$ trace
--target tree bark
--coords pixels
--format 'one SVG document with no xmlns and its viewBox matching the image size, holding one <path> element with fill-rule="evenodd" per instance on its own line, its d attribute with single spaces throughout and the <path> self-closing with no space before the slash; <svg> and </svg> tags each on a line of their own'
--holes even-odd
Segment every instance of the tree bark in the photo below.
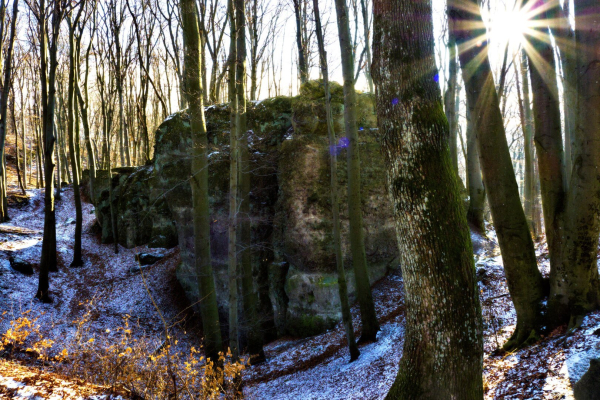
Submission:
<svg viewBox="0 0 600 400">
<path fill-rule="evenodd" d="M 338 30 L 341 54 L 343 79 L 344 83 L 344 115 L 345 129 L 349 144 L 347 150 L 348 192 L 348 208 L 350 231 L 350 243 L 355 276 L 357 297 L 360 306 L 362 323 L 361 341 L 375 341 L 379 327 L 371 291 L 364 242 L 364 236 L 361 203 L 361 188 L 359 147 L 356 117 L 356 92 L 354 86 L 354 63 L 352 55 L 352 45 L 350 33 L 348 12 L 346 0 L 335 0 Z"/>
<path fill-rule="evenodd" d="M 382 0 L 375 0 L 373 77 L 378 89 L 376 106 L 379 132 L 384 158 L 388 171 L 388 184 L 395 217 L 406 296 L 406 334 L 399 372 L 387 399 L 483 399 L 482 364 L 483 349 L 481 312 L 472 254 L 472 247 L 457 176 L 453 170 L 448 143 L 448 123 L 444 114 L 440 90 L 435 78 L 437 71 L 434 55 L 434 42 L 431 2 L 424 0 L 403 0 L 392 3 Z"/>
</svg>

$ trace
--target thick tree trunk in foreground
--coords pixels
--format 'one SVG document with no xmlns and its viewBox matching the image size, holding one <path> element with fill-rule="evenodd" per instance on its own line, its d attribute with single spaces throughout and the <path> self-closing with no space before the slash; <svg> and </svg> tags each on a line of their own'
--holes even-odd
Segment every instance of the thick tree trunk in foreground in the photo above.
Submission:
<svg viewBox="0 0 600 400">
<path fill-rule="evenodd" d="M 194 0 L 181 0 L 180 5 L 184 40 L 185 92 L 189 106 L 190 121 L 193 140 L 193 148 L 190 153 L 192 160 L 191 180 L 194 215 L 194 229 L 195 263 L 199 289 L 201 314 L 205 339 L 205 348 L 206 356 L 216 362 L 218 358 L 218 354 L 222 349 L 222 343 L 214 280 L 211 262 L 210 243 L 210 225 L 208 183 L 208 159 L 207 150 L 208 144 L 205 125 L 200 72 L 200 39 L 197 15 Z"/>
<path fill-rule="evenodd" d="M 403 0 L 393 3 L 383 0 L 374 0 L 374 52 L 373 75 L 377 88 L 377 112 L 379 132 L 384 156 L 388 169 L 388 182 L 394 210 L 406 294 L 407 328 L 399 373 L 388 395 L 387 399 L 479 399 L 483 398 L 482 363 L 483 348 L 481 312 L 472 255 L 472 247 L 457 176 L 453 170 L 447 139 L 448 125 L 443 109 L 441 94 L 435 78 L 437 72 L 434 56 L 434 42 L 431 3 L 426 0 Z"/>
<path fill-rule="evenodd" d="M 346 0 L 335 0 L 344 84 L 344 111 L 345 129 L 349 144 L 347 150 L 348 190 L 348 213 L 350 229 L 350 243 L 355 276 L 357 297 L 360 306 L 362 323 L 361 341 L 375 341 L 379 327 L 371 291 L 365 250 L 361 202 L 361 192 L 359 144 L 356 117 L 356 92 L 354 86 L 354 63 L 352 53 L 352 44 L 350 32 L 348 12 Z"/>
<path fill-rule="evenodd" d="M 536 337 L 538 330 L 542 327 L 541 308 L 544 295 L 542 277 L 538 269 L 532 240 L 521 202 L 507 142 L 498 99 L 487 54 L 487 41 L 483 39 L 481 47 L 469 45 L 486 33 L 476 0 L 450 0 L 448 4 L 448 13 L 450 29 L 457 41 L 461 66 L 467 94 L 467 101 L 477 134 L 477 141 L 483 177 L 494 224 L 497 233 L 509 289 L 517 314 L 517 328 L 510 340 L 505 344 L 504 349 L 513 349 Z"/>
<path fill-rule="evenodd" d="M 240 259 L 242 278 L 242 289 L 245 320 L 245 328 L 248 340 L 248 352 L 252 357 L 252 362 L 259 362 L 265 359 L 262 334 L 257 314 L 257 305 L 258 299 L 254 290 L 252 268 L 252 262 L 250 204 L 250 176 L 251 172 L 248 142 L 248 137 L 246 103 L 246 33 L 245 0 L 234 0 L 236 10 L 237 52 L 236 78 L 237 104 L 237 119 L 239 162 L 239 197 L 240 203 L 239 207 L 240 241 Z"/>
<path fill-rule="evenodd" d="M 337 270 L 338 274 L 338 285 L 343 322 L 345 327 L 348 343 L 350 355 L 350 361 L 356 360 L 360 354 L 356 343 L 347 291 L 347 284 L 345 274 L 341 244 L 338 189 L 337 170 L 337 160 L 335 132 L 331 110 L 331 105 L 327 61 L 327 56 L 325 50 L 318 4 L 318 0 L 313 0 L 313 4 L 319 52 L 321 72 L 323 77 L 328 133 L 330 149 L 330 185 L 333 221 L 333 236 Z"/>
</svg>

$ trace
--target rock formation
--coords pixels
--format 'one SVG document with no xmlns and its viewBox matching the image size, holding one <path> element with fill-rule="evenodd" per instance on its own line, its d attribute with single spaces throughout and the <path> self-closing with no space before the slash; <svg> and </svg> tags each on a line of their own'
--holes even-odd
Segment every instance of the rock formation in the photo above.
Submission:
<svg viewBox="0 0 600 400">
<path fill-rule="evenodd" d="M 303 85 L 300 95 L 294 98 L 278 97 L 253 103 L 248 109 L 249 137 L 252 171 L 251 209 L 254 276 L 265 330 L 270 338 L 284 334 L 303 336 L 315 334 L 331 327 L 341 319 L 332 242 L 331 207 L 329 193 L 329 150 L 339 154 L 339 182 L 344 260 L 348 271 L 350 296 L 354 293 L 351 255 L 347 238 L 348 221 L 345 217 L 346 197 L 346 143 L 343 131 L 343 91 L 340 85 L 332 84 L 332 102 L 338 145 L 330 149 L 327 138 L 323 89 L 317 80 Z M 113 200 L 117 212 L 118 238 L 121 245 L 131 247 L 148 243 L 154 247 L 180 246 L 181 262 L 176 274 L 192 303 L 198 301 L 193 259 L 193 237 L 189 150 L 192 141 L 189 122 L 184 111 L 170 115 L 157 130 L 153 164 L 135 168 L 117 168 L 112 170 Z M 377 128 L 371 95 L 358 95 L 363 206 L 366 247 L 372 283 L 381 278 L 392 268 L 397 268 L 397 247 L 379 147 L 371 131 Z M 227 269 L 227 244 L 229 149 L 229 111 L 226 104 L 206 107 L 207 128 L 210 146 L 209 182 L 212 220 L 211 229 L 211 248 L 220 312 L 225 316 L 228 310 Z M 100 170 L 96 182 L 96 216 L 102 228 L 102 242 L 112 241 L 107 172 Z"/>
</svg>

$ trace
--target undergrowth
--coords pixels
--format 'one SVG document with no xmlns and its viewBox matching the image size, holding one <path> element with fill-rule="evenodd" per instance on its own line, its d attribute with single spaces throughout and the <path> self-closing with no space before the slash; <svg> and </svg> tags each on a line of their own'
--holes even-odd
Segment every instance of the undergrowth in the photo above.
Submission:
<svg viewBox="0 0 600 400">
<path fill-rule="evenodd" d="M 11 359 L 18 353 L 26 353 L 37 359 L 42 366 L 71 379 L 81 379 L 106 388 L 113 393 L 126 393 L 128 397 L 150 399 L 237 399 L 242 397 L 241 386 L 241 374 L 247 364 L 247 360 L 234 361 L 229 353 L 220 353 L 219 361 L 207 360 L 200 349 L 192 347 L 181 350 L 177 340 L 167 332 L 163 341 L 133 334 L 137 327 L 133 326 L 128 315 L 124 316 L 121 326 L 113 330 L 108 329 L 100 333 L 94 333 L 91 328 L 91 302 L 88 302 L 84 316 L 73 322 L 74 334 L 61 345 L 43 335 L 40 326 L 30 310 L 11 320 L 10 326 L 0 337 L 0 353 L 4 358 Z M 0 318 L 8 318 L 5 311 Z"/>
</svg>

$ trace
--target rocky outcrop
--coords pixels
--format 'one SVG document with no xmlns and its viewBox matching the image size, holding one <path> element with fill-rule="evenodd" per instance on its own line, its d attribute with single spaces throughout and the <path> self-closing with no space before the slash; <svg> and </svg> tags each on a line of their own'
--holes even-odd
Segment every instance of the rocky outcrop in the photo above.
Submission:
<svg viewBox="0 0 600 400">
<path fill-rule="evenodd" d="M 331 149 L 327 139 L 323 90 L 318 81 L 311 81 L 304 85 L 300 96 L 294 98 L 280 97 L 252 103 L 248 110 L 251 180 L 252 259 L 255 282 L 265 331 L 271 336 L 286 334 L 304 336 L 317 333 L 334 325 L 340 319 L 336 272 L 332 243 L 331 207 L 329 193 L 329 151 L 336 151 L 339 156 L 339 193 L 342 217 L 346 210 L 346 145 L 343 130 L 343 91 L 339 85 L 332 85 L 332 100 L 338 145 Z M 116 208 L 120 243 L 127 247 L 160 241 L 167 247 L 178 243 L 182 262 L 177 270 L 177 276 L 193 304 L 198 298 L 194 265 L 191 191 L 189 183 L 191 166 L 189 151 L 192 141 L 188 116 L 182 111 L 166 119 L 157 130 L 153 164 L 133 169 L 115 169 L 112 174 L 113 204 Z M 366 248 L 371 280 L 375 281 L 397 266 L 397 247 L 391 210 L 385 186 L 385 172 L 377 143 L 372 132 L 376 127 L 372 96 L 360 94 L 358 98 L 363 206 Z M 227 243 L 229 152 L 229 111 L 226 104 L 206 107 L 207 132 L 209 141 L 209 178 L 211 214 L 211 251 L 220 311 L 224 317 L 228 310 Z M 107 184 L 100 191 L 96 182 L 96 212 L 102 228 L 103 241 L 112 241 Z M 348 221 L 342 218 L 343 252 L 349 279 L 349 293 L 353 297 L 354 289 L 351 256 L 347 239 Z"/>
<path fill-rule="evenodd" d="M 596 400 L 600 399 L 600 359 L 590 359 L 590 366 L 587 372 L 582 377 L 573 387 L 574 396 L 576 400 Z"/>
</svg>

